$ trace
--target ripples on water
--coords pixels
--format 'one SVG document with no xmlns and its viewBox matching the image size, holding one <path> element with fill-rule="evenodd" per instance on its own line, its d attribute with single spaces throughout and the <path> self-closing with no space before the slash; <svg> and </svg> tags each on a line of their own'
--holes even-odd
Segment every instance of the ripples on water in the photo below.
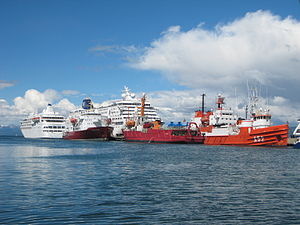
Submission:
<svg viewBox="0 0 300 225">
<path fill-rule="evenodd" d="M 72 224 L 76 223 L 91 224 L 277 224 L 300 224 L 300 151 L 289 148 L 250 148 L 192 145 L 144 144 L 117 142 L 71 141 L 57 140 L 28 140 L 21 137 L 0 137 L 0 223 L 22 224 Z"/>
</svg>

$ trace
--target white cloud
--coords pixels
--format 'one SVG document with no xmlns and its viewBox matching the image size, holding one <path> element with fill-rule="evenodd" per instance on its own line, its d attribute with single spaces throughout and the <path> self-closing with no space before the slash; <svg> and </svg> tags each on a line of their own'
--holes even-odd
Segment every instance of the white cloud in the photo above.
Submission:
<svg viewBox="0 0 300 225">
<path fill-rule="evenodd" d="M 61 100 L 56 104 L 54 104 L 55 109 L 61 113 L 61 114 L 66 115 L 70 112 L 76 109 L 76 106 L 67 99 L 65 98 Z"/>
<path fill-rule="evenodd" d="M 168 120 L 174 118 L 179 120 L 187 117 L 192 111 L 192 106 L 197 107 L 200 103 L 200 90 L 205 90 L 206 95 L 214 98 L 218 92 L 225 94 L 228 105 L 232 107 L 239 106 L 237 110 L 242 117 L 244 113 L 243 107 L 247 102 L 247 81 L 257 81 L 267 87 L 265 92 L 260 95 L 269 97 L 262 98 L 261 102 L 264 107 L 268 103 L 274 118 L 276 122 L 295 121 L 300 115 L 300 98 L 294 93 L 298 93 L 300 78 L 299 74 L 300 68 L 300 22 L 290 17 L 282 18 L 267 11 L 259 11 L 248 13 L 243 17 L 224 24 L 219 24 L 212 30 L 206 30 L 202 24 L 188 31 L 181 31 L 180 26 L 172 26 L 165 31 L 144 50 L 143 54 L 137 55 L 135 59 L 129 62 L 132 67 L 142 70 L 152 70 L 157 71 L 170 80 L 193 90 L 190 91 L 176 91 L 155 93 L 152 97 L 155 104 L 161 109 L 162 115 Z M 213 100 L 209 106 L 214 106 Z"/>
<path fill-rule="evenodd" d="M 174 90 L 170 91 L 164 91 L 149 93 L 149 100 L 153 106 L 159 109 L 159 114 L 165 122 L 176 121 L 189 120 L 193 117 L 195 110 L 199 110 L 201 106 L 202 102 L 202 96 L 203 92 L 196 90 L 187 90 L 177 91 Z M 206 110 L 212 109 L 215 105 L 216 98 L 217 92 L 208 94 L 205 98 L 205 104 Z M 227 102 L 229 107 L 234 106 L 233 102 Z"/>
<path fill-rule="evenodd" d="M 15 108 L 15 107 L 9 105 L 9 103 L 4 99 L 0 99 L 0 125 L 5 125 L 14 124 L 20 120 L 20 114 Z"/>
<path fill-rule="evenodd" d="M 202 99 L 201 95 L 203 92 L 196 90 L 186 90 L 182 91 L 165 91 L 149 93 L 148 95 L 152 105 L 159 109 L 159 114 L 165 122 L 175 121 L 173 122 L 181 121 L 185 119 L 188 120 L 193 117 L 195 111 L 201 108 Z M 260 97 L 259 103 L 262 108 L 270 108 L 274 124 L 283 123 L 287 121 L 294 125 L 299 117 L 300 119 L 300 105 L 294 104 L 289 100 L 279 96 L 276 96 L 272 98 L 268 98 Z M 245 106 L 248 102 L 248 98 L 241 96 L 236 96 L 229 92 L 225 93 L 221 93 L 225 98 L 225 107 L 233 109 L 240 117 L 245 117 Z M 219 93 L 216 91 L 210 91 L 206 93 L 205 102 L 205 110 L 214 110 L 216 107 L 216 98 Z"/>
<path fill-rule="evenodd" d="M 31 89 L 26 91 L 24 97 L 16 97 L 14 100 L 14 106 L 17 111 L 21 113 L 27 113 L 36 112 L 46 107 L 48 103 L 52 103 L 59 98 L 59 95 L 57 91 L 50 89 L 49 89 L 42 93 L 34 89 Z"/>
<path fill-rule="evenodd" d="M 9 108 L 9 106 L 6 100 L 4 99 L 0 99 L 0 108 L 3 108 L 1 109 L 5 108 Z"/>
<path fill-rule="evenodd" d="M 24 117 L 31 113 L 37 112 L 41 112 L 49 103 L 54 104 L 55 109 L 60 112 L 66 115 L 66 114 L 77 107 L 73 104 L 67 99 L 61 99 L 59 92 L 52 89 L 49 89 L 43 92 L 34 89 L 30 89 L 25 92 L 24 97 L 16 97 L 14 100 L 14 104 L 10 105 L 5 99 L 0 99 L 0 124 L 2 125 L 15 124 L 19 122 Z M 57 104 L 56 102 L 59 100 L 60 100 Z"/>
<path fill-rule="evenodd" d="M 12 82 L 4 81 L 5 80 L 0 80 L 0 89 L 2 89 L 16 85 Z"/>
<path fill-rule="evenodd" d="M 63 90 L 61 93 L 64 95 L 78 95 L 81 93 L 79 91 L 75 90 Z"/>
<path fill-rule="evenodd" d="M 286 98 L 279 96 L 274 96 L 273 101 L 274 104 L 280 104 L 281 105 L 287 103 L 288 100 Z"/>
<path fill-rule="evenodd" d="M 122 53 L 132 53 L 138 51 L 138 47 L 137 49 L 134 45 L 122 46 L 124 45 L 99 45 L 92 47 L 88 49 L 91 52 L 105 52 L 121 54 Z"/>
<path fill-rule="evenodd" d="M 246 79 L 254 79 L 271 87 L 268 94 L 277 95 L 280 90 L 283 97 L 290 96 L 298 90 L 298 85 L 294 84 L 300 81 L 300 22 L 290 17 L 283 19 L 267 11 L 256 11 L 258 12 L 248 13 L 244 16 L 226 24 L 216 26 L 214 30 L 207 30 L 201 25 L 187 31 L 181 31 L 179 26 L 170 27 L 167 31 L 161 33 L 161 37 L 153 41 L 150 46 L 146 48 L 144 54 L 140 56 L 133 62 L 131 60 L 131 66 L 138 69 L 147 70 L 155 70 L 160 72 L 169 79 L 179 84 L 190 88 L 211 90 L 228 91 L 234 87 L 240 92 L 246 90 Z"/>
</svg>

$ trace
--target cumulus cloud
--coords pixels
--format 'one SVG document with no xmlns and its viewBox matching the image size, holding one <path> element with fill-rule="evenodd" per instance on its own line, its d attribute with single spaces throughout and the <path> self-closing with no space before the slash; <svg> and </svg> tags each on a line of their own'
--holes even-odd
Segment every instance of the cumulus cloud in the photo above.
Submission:
<svg viewBox="0 0 300 225">
<path fill-rule="evenodd" d="M 202 103 L 202 97 L 203 91 L 197 90 L 183 90 L 179 91 L 173 90 L 171 91 L 161 91 L 149 93 L 149 99 L 154 107 L 158 108 L 159 114 L 163 120 L 168 122 L 172 121 L 176 121 L 189 120 L 194 116 L 195 111 L 201 109 Z M 205 110 L 214 110 L 216 106 L 217 95 L 221 94 L 226 97 L 225 103 L 227 108 L 231 108 L 238 114 L 241 116 L 244 114 L 244 107 L 248 99 L 230 96 L 230 93 L 221 93 L 214 91 L 215 92 L 206 93 L 205 100 Z"/>
<path fill-rule="evenodd" d="M 285 98 L 280 96 L 274 96 L 273 100 L 272 98 L 274 104 L 283 105 L 281 104 L 286 104 L 288 101 L 289 100 Z"/>
<path fill-rule="evenodd" d="M 270 86 L 269 90 L 269 94 L 278 95 L 278 91 L 284 97 L 291 97 L 292 93 L 296 92 L 299 86 L 294 84 L 300 81 L 299 73 L 300 69 L 300 22 L 290 17 L 282 18 L 267 11 L 259 11 L 248 13 L 244 16 L 226 24 L 219 24 L 212 30 L 207 30 L 201 25 L 187 31 L 181 31 L 179 26 L 174 26 L 163 32 L 159 38 L 155 40 L 147 47 L 142 55 L 137 57 L 135 61 L 130 63 L 132 67 L 143 70 L 154 70 L 158 71 L 172 81 L 189 88 L 227 91 L 233 87 L 237 88 L 239 92 L 244 91 L 246 86 L 246 80 L 250 79 L 254 79 L 263 84 Z"/>
<path fill-rule="evenodd" d="M 251 12 L 242 17 L 230 22 L 216 25 L 213 30 L 208 30 L 201 24 L 187 31 L 182 31 L 180 26 L 173 26 L 162 32 L 160 36 L 144 49 L 143 54 L 137 55 L 135 59 L 129 62 L 131 67 L 142 70 L 152 70 L 157 71 L 172 81 L 190 89 L 190 91 L 176 91 L 155 93 L 152 97 L 154 102 L 159 106 L 164 117 L 182 119 L 189 116 L 193 104 L 199 106 L 200 98 L 199 90 L 205 90 L 208 96 L 216 96 L 217 92 L 225 94 L 228 105 L 235 108 L 243 117 L 244 107 L 247 103 L 247 80 L 254 81 L 267 87 L 265 93 L 260 93 L 262 106 L 269 107 L 276 121 L 295 121 L 300 115 L 300 101 L 297 95 L 299 87 L 300 78 L 299 74 L 300 68 L 300 22 L 290 17 L 282 18 L 267 11 Z M 213 100 L 210 105 L 214 106 Z"/>
<path fill-rule="evenodd" d="M 9 108 L 9 106 L 6 100 L 4 99 L 0 99 L 0 107 L 3 108 Z"/>
<path fill-rule="evenodd" d="M 40 112 L 49 104 L 54 104 L 55 109 L 65 115 L 72 110 L 73 110 L 77 107 L 67 99 L 61 99 L 60 93 L 55 90 L 49 89 L 43 92 L 34 89 L 30 89 L 25 92 L 23 97 L 19 96 L 14 99 L 14 104 L 10 105 L 5 99 L 0 99 L 0 124 L 6 125 L 9 124 L 14 124 L 18 123 L 21 119 L 31 113 L 35 113 Z"/>
<path fill-rule="evenodd" d="M 21 113 L 25 113 L 36 112 L 44 108 L 48 104 L 53 102 L 59 98 L 58 92 L 54 90 L 50 89 L 49 89 L 44 92 L 40 92 L 34 89 L 31 89 L 26 91 L 24 97 L 16 97 L 14 100 L 14 106 L 17 111 Z"/>
<path fill-rule="evenodd" d="M 6 125 L 13 124 L 19 121 L 20 119 L 19 115 L 14 108 L 15 107 L 10 106 L 8 102 L 4 99 L 0 99 L 0 125 Z"/>
<path fill-rule="evenodd" d="M 4 81 L 5 80 L 0 80 L 0 89 L 2 89 L 16 85 L 12 82 Z"/>
<path fill-rule="evenodd" d="M 173 91 L 162 91 L 150 93 L 148 95 L 152 105 L 159 109 L 159 114 L 165 122 L 188 120 L 193 117 L 195 111 L 201 109 L 202 97 L 203 92 L 196 90 Z M 274 124 L 284 123 L 288 120 L 291 124 L 295 125 L 298 118 L 300 118 L 300 105 L 294 103 L 288 99 L 279 96 L 269 97 L 260 96 L 258 104 L 265 109 L 270 109 L 273 119 Z M 245 118 L 245 107 L 248 103 L 248 98 L 244 96 L 233 95 L 229 92 L 225 92 L 219 93 L 217 91 L 211 91 L 206 93 L 205 102 L 205 110 L 216 110 L 216 100 L 218 94 L 225 96 L 225 108 L 231 108 L 238 115 Z"/>
<path fill-rule="evenodd" d="M 66 115 L 70 112 L 76 109 L 76 106 L 67 99 L 65 98 L 61 100 L 56 104 L 54 104 L 55 109 L 59 112 L 64 115 Z"/>
<path fill-rule="evenodd" d="M 192 117 L 193 112 L 197 109 L 200 103 L 200 93 L 198 94 L 191 91 L 178 91 L 172 90 L 174 91 L 164 91 L 149 93 L 149 100 L 154 107 L 158 109 L 158 113 L 161 118 L 166 122 L 175 121 L 181 121 L 185 119 L 188 120 Z"/>
</svg>

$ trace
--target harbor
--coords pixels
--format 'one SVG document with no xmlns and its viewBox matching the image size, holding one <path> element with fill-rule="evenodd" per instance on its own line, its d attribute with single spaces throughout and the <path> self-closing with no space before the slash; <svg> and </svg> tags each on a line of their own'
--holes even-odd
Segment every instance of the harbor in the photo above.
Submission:
<svg viewBox="0 0 300 225">
<path fill-rule="evenodd" d="M 225 97 L 219 94 L 216 99 L 216 109 L 213 111 L 204 111 L 205 99 L 205 95 L 202 95 L 202 106 L 201 110 L 196 110 L 194 117 L 189 121 L 184 124 L 180 122 L 177 125 L 172 122 L 168 126 L 164 126 L 163 118 L 160 118 L 155 107 L 148 101 L 145 94 L 139 98 L 125 86 L 122 92 L 122 99 L 113 100 L 108 103 L 103 103 L 96 107 L 90 98 L 85 98 L 82 103 L 82 107 L 72 112 L 65 118 L 54 111 L 50 103 L 40 116 L 32 114 L 21 122 L 21 130 L 25 138 L 57 138 L 87 140 L 91 139 L 100 140 L 119 140 L 135 142 L 158 143 L 183 143 L 213 145 L 263 146 L 288 146 L 295 145 L 296 141 L 298 126 L 293 134 L 294 138 L 289 137 L 289 124 L 273 125 L 271 119 L 272 115 L 268 108 L 264 109 L 257 103 L 260 101 L 255 88 L 251 93 L 249 104 L 246 108 L 252 108 L 248 115 L 246 112 L 246 118 L 242 118 L 230 108 L 226 108 Z"/>
<path fill-rule="evenodd" d="M 300 79 L 300 0 L 254 0 L 250 1 L 230 0 L 153 0 L 149 1 L 133 0 L 58 0 L 1 0 L 0 19 L 0 224 L 57 225 L 63 224 L 108 225 L 300 225 L 300 100 L 298 96 Z"/>
</svg>

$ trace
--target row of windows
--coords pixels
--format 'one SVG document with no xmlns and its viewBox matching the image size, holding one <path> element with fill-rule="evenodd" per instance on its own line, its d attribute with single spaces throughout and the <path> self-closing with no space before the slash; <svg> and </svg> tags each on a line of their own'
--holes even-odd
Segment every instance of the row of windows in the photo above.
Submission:
<svg viewBox="0 0 300 225">
<path fill-rule="evenodd" d="M 117 105 L 141 105 L 141 103 L 120 103 Z M 150 104 L 145 104 L 145 106 L 150 106 Z"/>
<path fill-rule="evenodd" d="M 42 117 L 42 119 L 64 119 L 64 117 Z"/>
<path fill-rule="evenodd" d="M 140 107 L 132 107 L 128 106 L 130 107 L 122 107 L 121 109 L 125 110 L 136 109 L 136 108 L 140 109 Z M 149 106 L 145 106 L 145 108 L 144 106 L 145 110 L 154 110 L 154 108 Z"/>
<path fill-rule="evenodd" d="M 269 116 L 256 116 L 258 117 L 254 117 L 254 119 L 271 119 L 271 117 Z"/>
<path fill-rule="evenodd" d="M 122 120 L 124 118 L 121 117 L 117 117 L 119 118 L 112 118 L 112 120 Z M 128 118 L 127 116 L 126 118 Z"/>
<path fill-rule="evenodd" d="M 22 122 L 21 125 L 24 126 L 22 125 L 27 125 L 28 126 L 32 124 L 31 122 Z"/>
<path fill-rule="evenodd" d="M 224 119 L 220 119 L 223 120 L 236 120 L 233 118 L 222 118 Z"/>
<path fill-rule="evenodd" d="M 45 126 L 42 128 L 52 128 L 56 129 L 57 127 L 57 129 L 61 128 L 64 129 L 66 127 L 64 126 Z"/>
<path fill-rule="evenodd" d="M 63 120 L 44 120 L 47 122 L 66 122 Z M 43 123 L 43 120 L 42 121 Z"/>
<path fill-rule="evenodd" d="M 222 111 L 222 115 L 232 115 L 232 113 L 223 113 Z"/>
<path fill-rule="evenodd" d="M 57 133 L 61 133 L 63 131 L 61 130 L 43 130 L 43 132 Z"/>
</svg>

